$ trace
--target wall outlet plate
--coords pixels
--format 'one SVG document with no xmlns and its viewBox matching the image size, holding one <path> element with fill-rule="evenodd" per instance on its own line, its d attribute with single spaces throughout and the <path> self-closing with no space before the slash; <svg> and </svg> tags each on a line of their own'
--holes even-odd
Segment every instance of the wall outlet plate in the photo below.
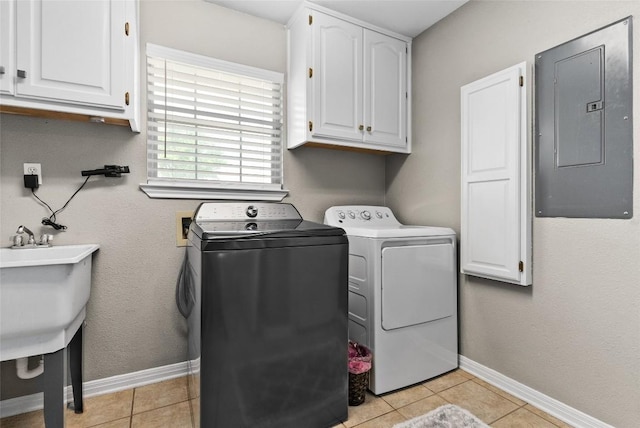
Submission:
<svg viewBox="0 0 640 428">
<path fill-rule="evenodd" d="M 37 175 L 38 177 L 38 185 L 42 185 L 42 171 L 41 164 L 39 163 L 24 163 L 24 175 Z"/>
<path fill-rule="evenodd" d="M 189 226 L 192 218 L 194 214 L 194 211 L 177 211 L 176 214 L 176 247 L 184 247 L 188 245 L 187 240 L 187 235 Z"/>
</svg>

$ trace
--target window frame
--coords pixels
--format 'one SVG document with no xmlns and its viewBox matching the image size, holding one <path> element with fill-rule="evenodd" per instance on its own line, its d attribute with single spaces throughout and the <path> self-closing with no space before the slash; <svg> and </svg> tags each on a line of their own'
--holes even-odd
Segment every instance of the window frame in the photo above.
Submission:
<svg viewBox="0 0 640 428">
<path fill-rule="evenodd" d="M 280 167 L 282 171 L 280 189 L 270 188 L 259 183 L 252 184 L 246 183 L 241 185 L 230 182 L 224 182 L 201 180 L 186 181 L 167 178 L 149 177 L 148 152 L 150 143 L 148 138 L 149 124 L 147 106 L 145 149 L 145 162 L 147 170 L 147 182 L 139 185 L 140 189 L 151 198 L 182 199 L 208 199 L 280 201 L 289 193 L 284 188 L 284 148 L 286 144 L 284 132 L 286 128 L 284 116 L 285 109 L 283 105 L 281 110 L 283 115 L 281 140 L 280 144 L 281 156 Z M 146 70 L 148 66 L 148 56 L 223 72 L 242 75 L 247 77 L 268 80 L 280 84 L 284 90 L 284 73 L 277 72 L 225 61 L 185 51 L 148 43 L 146 43 Z M 148 100 L 149 92 L 147 83 L 145 99 Z M 149 74 L 146 73 L 145 82 Z M 281 99 L 284 103 L 284 94 Z"/>
</svg>

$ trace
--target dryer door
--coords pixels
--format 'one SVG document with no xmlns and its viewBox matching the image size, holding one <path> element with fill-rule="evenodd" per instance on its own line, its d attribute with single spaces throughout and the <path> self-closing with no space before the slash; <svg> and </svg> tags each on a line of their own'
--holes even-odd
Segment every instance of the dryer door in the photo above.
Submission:
<svg viewBox="0 0 640 428">
<path fill-rule="evenodd" d="M 382 326 L 386 331 L 427 322 L 453 315 L 455 311 L 455 294 L 456 290 L 455 261 L 454 246 L 450 243 L 439 243 L 434 244 L 393 247 L 385 247 L 382 251 Z"/>
</svg>

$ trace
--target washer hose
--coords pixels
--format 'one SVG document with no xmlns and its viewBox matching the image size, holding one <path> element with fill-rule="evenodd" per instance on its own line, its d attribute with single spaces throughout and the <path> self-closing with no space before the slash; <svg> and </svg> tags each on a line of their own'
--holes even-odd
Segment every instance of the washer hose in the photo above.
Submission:
<svg viewBox="0 0 640 428">
<path fill-rule="evenodd" d="M 176 291 L 175 298 L 178 309 L 184 318 L 188 318 L 195 304 L 194 287 L 193 281 L 188 262 L 188 251 L 185 251 L 185 255 L 180 269 L 176 284 Z"/>
</svg>

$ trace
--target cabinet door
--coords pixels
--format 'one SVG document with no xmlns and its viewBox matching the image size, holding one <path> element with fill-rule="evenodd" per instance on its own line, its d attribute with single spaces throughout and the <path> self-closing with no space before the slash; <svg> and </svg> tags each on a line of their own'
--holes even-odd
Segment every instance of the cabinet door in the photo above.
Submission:
<svg viewBox="0 0 640 428">
<path fill-rule="evenodd" d="M 364 127 L 364 142 L 398 147 L 404 147 L 407 143 L 407 124 L 406 120 L 407 110 L 407 46 L 405 42 L 370 30 L 365 30 L 364 35 Z"/>
<path fill-rule="evenodd" d="M 15 67 L 14 59 L 15 27 L 15 1 L 2 0 L 0 3 L 0 94 L 14 94 L 14 83 L 13 79 Z"/>
<path fill-rule="evenodd" d="M 125 2 L 116 0 L 76 1 L 48 0 L 20 0 L 17 4 L 17 76 L 16 96 L 40 99 L 47 99 L 85 105 L 92 105 L 104 108 L 123 110 L 125 102 L 123 75 L 125 64 Z"/>
<path fill-rule="evenodd" d="M 313 123 L 312 136 L 331 137 L 346 140 L 362 141 L 362 132 L 359 128 L 362 124 L 362 28 L 347 22 L 316 12 L 313 16 L 312 33 L 312 69 L 310 103 L 310 119 Z"/>
<path fill-rule="evenodd" d="M 462 138 L 461 193 L 461 241 L 460 248 L 462 273 L 522 285 L 531 285 L 531 213 L 529 169 L 529 147 L 527 137 L 527 116 L 526 89 L 523 85 L 526 75 L 526 63 L 522 63 L 461 87 L 461 134 Z"/>
</svg>

